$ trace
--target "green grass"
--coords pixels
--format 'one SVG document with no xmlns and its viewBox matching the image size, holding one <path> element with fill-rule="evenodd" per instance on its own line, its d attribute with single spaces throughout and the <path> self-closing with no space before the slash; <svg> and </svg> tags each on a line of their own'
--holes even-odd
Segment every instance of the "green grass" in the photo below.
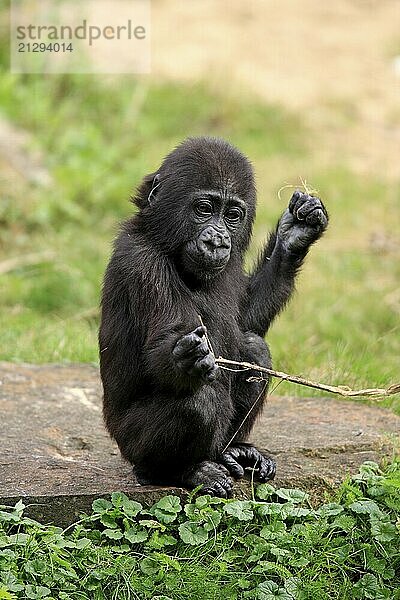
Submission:
<svg viewBox="0 0 400 600">
<path fill-rule="evenodd" d="M 33 146 L 41 151 L 54 182 L 46 189 L 16 177 L 10 180 L 0 170 L 0 262 L 12 257 L 22 257 L 22 265 L 2 275 L 0 293 L 0 360 L 41 362 L 64 361 L 97 362 L 97 308 L 102 277 L 119 221 L 133 212 L 128 195 L 146 173 L 156 169 L 165 154 L 186 135 L 206 134 L 225 136 L 240 147 L 254 161 L 259 189 L 259 207 L 253 243 L 248 257 L 250 262 L 290 198 L 291 190 L 286 188 L 279 199 L 278 191 L 286 182 L 298 185 L 301 176 L 317 188 L 329 208 L 331 223 L 327 236 L 312 250 L 298 283 L 298 293 L 268 334 L 276 368 L 332 383 L 343 383 L 354 387 L 385 386 L 398 380 L 398 359 L 400 352 L 398 283 L 400 275 L 399 248 L 392 242 L 400 237 L 399 190 L 393 183 L 371 177 L 359 177 L 338 162 L 328 168 L 320 164 L 316 132 L 307 131 L 299 119 L 277 106 L 262 105 L 248 98 L 227 96 L 210 91 L 203 85 L 158 84 L 128 77 L 101 79 L 91 76 L 15 76 L 4 72 L 0 82 L 0 103 L 4 117 L 33 133 Z M 51 250 L 52 258 L 24 266 L 24 256 Z M 309 390 L 282 384 L 278 393 L 311 395 Z M 377 234 L 389 243 L 378 249 L 370 242 Z M 386 404 L 400 411 L 399 400 L 386 400 Z"/>
<path fill-rule="evenodd" d="M 312 507 L 305 492 L 262 484 L 256 490 L 254 500 L 224 500 L 207 496 L 190 497 L 183 506 L 177 496 L 165 496 L 149 509 L 119 493 L 112 494 L 111 499 L 94 500 L 92 514 L 65 530 L 52 526 L 46 526 L 24 517 L 22 500 L 13 508 L 0 507 L 0 599 L 99 600 L 157 599 L 162 600 L 275 600 L 354 600 L 358 599 L 395 600 L 400 598 L 400 530 L 400 464 L 394 462 L 381 471 L 376 464 L 368 462 L 362 466 L 359 474 L 342 485 L 335 498 L 318 507 Z"/>
<path fill-rule="evenodd" d="M 319 132 L 307 130 L 299 118 L 276 106 L 264 105 L 246 97 L 226 97 L 203 86 L 156 83 L 128 77 L 102 79 L 89 76 L 14 76 L 4 72 L 0 80 L 0 114 L 33 134 L 33 147 L 40 150 L 54 182 L 47 189 L 26 181 L 0 163 L 0 267 L 10 258 L 21 257 L 21 263 L 0 276 L 0 360 L 41 362 L 66 361 L 97 362 L 98 302 L 102 277 L 119 221 L 133 212 L 128 196 L 146 173 L 153 171 L 174 145 L 187 135 L 210 134 L 226 137 L 248 154 L 257 170 L 259 206 L 249 264 L 287 203 L 292 190 L 277 191 L 286 183 L 298 185 L 301 176 L 317 188 L 329 208 L 331 223 L 326 237 L 312 250 L 297 284 L 298 293 L 267 335 L 276 368 L 330 383 L 342 383 L 355 387 L 386 386 L 399 380 L 400 334 L 399 258 L 400 212 L 399 183 L 353 173 L 339 160 L 327 168 L 320 159 Z M 265 485 L 260 492 L 270 503 L 194 499 L 183 508 L 170 498 L 151 510 L 135 514 L 135 505 L 116 493 L 110 503 L 96 502 L 93 515 L 66 532 L 24 519 L 21 506 L 0 512 L 0 599 L 53 597 L 62 600 L 86 600 L 154 598 L 160 600 L 244 598 L 318 600 L 373 598 L 378 600 L 399 598 L 398 536 L 400 479 L 398 462 L 382 473 L 368 464 L 357 479 L 344 483 L 332 505 L 316 511 L 294 493 L 289 501 Z M 311 395 L 313 391 L 281 383 L 276 393 Z M 52 252 L 51 256 L 30 262 L 31 253 Z M 399 397 L 383 402 L 400 413 Z M 370 242 L 379 237 L 381 245 Z"/>
</svg>

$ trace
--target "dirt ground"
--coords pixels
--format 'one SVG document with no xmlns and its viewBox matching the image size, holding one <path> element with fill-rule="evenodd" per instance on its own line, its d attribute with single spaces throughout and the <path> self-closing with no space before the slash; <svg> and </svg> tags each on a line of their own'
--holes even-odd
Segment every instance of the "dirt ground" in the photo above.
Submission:
<svg viewBox="0 0 400 600">
<path fill-rule="evenodd" d="M 356 170 L 391 177 L 400 176 L 400 4 L 399 0 L 336 0 L 330 3 L 313 0 L 185 0 L 152 0 L 152 75 L 184 80 L 210 79 L 213 85 L 237 93 L 255 93 L 268 102 L 277 103 L 299 112 L 315 133 L 317 143 L 321 148 L 320 159 L 329 163 L 338 160 Z"/>
</svg>

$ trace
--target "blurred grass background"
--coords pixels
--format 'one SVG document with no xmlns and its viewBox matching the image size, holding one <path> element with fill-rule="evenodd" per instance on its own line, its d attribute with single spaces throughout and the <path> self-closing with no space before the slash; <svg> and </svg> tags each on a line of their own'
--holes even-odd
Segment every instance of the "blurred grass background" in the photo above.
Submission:
<svg viewBox="0 0 400 600">
<path fill-rule="evenodd" d="M 101 281 L 119 221 L 133 212 L 128 196 L 144 175 L 156 168 L 164 157 L 184 136 L 202 134 L 223 136 L 239 147 L 254 163 L 259 194 L 259 207 L 252 246 L 248 258 L 250 264 L 293 192 L 289 187 L 278 193 L 285 184 L 300 185 L 300 176 L 324 198 L 331 217 L 329 232 L 311 252 L 298 281 L 296 294 L 289 307 L 275 323 L 268 336 L 276 369 L 333 384 L 346 384 L 352 387 L 386 386 L 399 380 L 400 352 L 400 204 L 399 179 L 378 171 L 360 173 L 346 162 L 339 153 L 331 161 L 321 159 L 321 139 L 326 141 L 330 123 L 313 125 L 298 112 L 277 103 L 265 101 L 247 92 L 209 85 L 204 81 L 187 82 L 130 76 L 100 77 L 85 75 L 11 75 L 7 70 L 7 42 L 3 31 L 0 95 L 0 118 L 30 134 L 28 151 L 39 154 L 50 178 L 45 184 L 17 173 L 7 162 L 7 151 L 0 158 L 0 356 L 1 360 L 39 362 L 81 361 L 97 363 L 98 306 Z M 332 102 L 329 115 L 342 123 L 354 119 L 346 104 Z M 311 396 L 311 390 L 281 383 L 276 393 Z M 392 398 L 383 402 L 400 413 L 400 399 Z"/>
</svg>

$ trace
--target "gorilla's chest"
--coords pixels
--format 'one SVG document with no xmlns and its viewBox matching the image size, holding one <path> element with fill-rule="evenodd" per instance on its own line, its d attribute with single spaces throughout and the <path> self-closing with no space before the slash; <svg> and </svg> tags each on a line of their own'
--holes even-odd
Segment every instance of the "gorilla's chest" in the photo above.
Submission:
<svg viewBox="0 0 400 600">
<path fill-rule="evenodd" d="M 242 344 L 242 334 L 239 328 L 237 320 L 238 312 L 235 305 L 226 306 L 226 303 L 210 302 L 201 302 L 196 302 L 196 307 L 197 313 L 206 327 L 209 340 L 212 346 L 215 356 L 222 356 L 232 358 L 238 356 L 238 349 Z"/>
</svg>

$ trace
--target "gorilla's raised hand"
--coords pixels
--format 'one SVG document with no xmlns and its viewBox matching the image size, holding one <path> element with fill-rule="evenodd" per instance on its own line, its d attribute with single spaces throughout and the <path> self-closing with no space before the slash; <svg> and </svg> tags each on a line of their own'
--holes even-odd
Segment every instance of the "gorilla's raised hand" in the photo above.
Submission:
<svg viewBox="0 0 400 600">
<path fill-rule="evenodd" d="M 328 224 L 328 214 L 323 204 L 319 198 L 296 190 L 291 199 L 288 208 L 283 214 L 278 224 L 277 233 L 279 239 L 286 251 L 296 254 L 301 254 L 307 251 L 309 246 L 321 237 Z"/>
<path fill-rule="evenodd" d="M 206 338 L 206 327 L 200 326 L 193 331 L 181 337 L 176 343 L 172 353 L 177 367 L 181 371 L 193 377 L 197 377 L 201 379 L 205 382 L 210 382 L 215 379 L 218 368 L 215 362 L 214 356 L 210 353 Z"/>
</svg>

